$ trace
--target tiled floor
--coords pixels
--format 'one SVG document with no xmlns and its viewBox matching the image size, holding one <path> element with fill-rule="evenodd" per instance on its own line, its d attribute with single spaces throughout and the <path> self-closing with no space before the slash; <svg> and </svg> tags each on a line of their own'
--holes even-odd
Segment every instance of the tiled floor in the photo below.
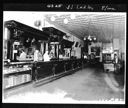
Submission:
<svg viewBox="0 0 128 108">
<path fill-rule="evenodd" d="M 54 81 L 47 84 L 41 86 L 35 87 L 31 84 L 30 85 L 18 90 L 15 90 L 15 92 L 9 93 L 7 98 L 4 99 L 4 102 L 12 102 L 33 103 L 52 103 L 67 102 L 65 103 L 92 101 L 92 100 L 97 101 L 101 101 L 106 100 L 104 101 L 111 100 L 113 101 L 118 100 L 122 100 L 123 102 L 124 96 L 124 92 L 122 91 L 113 84 L 110 77 L 105 73 L 102 72 L 102 70 L 94 67 L 90 67 L 92 68 L 86 68 L 78 71 L 71 75 L 69 75 Z"/>
</svg>

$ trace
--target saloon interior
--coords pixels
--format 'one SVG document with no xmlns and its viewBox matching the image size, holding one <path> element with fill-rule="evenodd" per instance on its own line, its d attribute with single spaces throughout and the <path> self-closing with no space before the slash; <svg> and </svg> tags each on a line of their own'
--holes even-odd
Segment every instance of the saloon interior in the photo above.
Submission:
<svg viewBox="0 0 128 108">
<path fill-rule="evenodd" d="M 3 102 L 30 103 L 95 103 L 93 102 L 99 103 L 103 102 L 110 103 L 115 103 L 119 104 L 125 102 L 125 79 L 126 73 L 125 69 L 126 59 L 126 13 L 100 12 L 40 12 L 4 11 L 3 14 Z M 45 60 L 45 55 L 47 51 L 49 59 Z M 25 55 L 21 57 L 23 50 Z M 36 52 L 38 49 L 38 55 Z"/>
</svg>

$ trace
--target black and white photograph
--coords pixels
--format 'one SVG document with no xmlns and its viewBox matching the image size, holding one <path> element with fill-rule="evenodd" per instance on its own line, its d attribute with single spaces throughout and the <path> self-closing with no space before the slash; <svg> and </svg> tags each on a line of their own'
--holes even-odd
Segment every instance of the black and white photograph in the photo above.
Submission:
<svg viewBox="0 0 128 108">
<path fill-rule="evenodd" d="M 3 10 L 3 53 L 2 60 L 3 58 L 2 71 L 2 103 L 55 103 L 88 104 L 125 104 L 126 84 L 126 12 L 100 12 L 80 11 L 82 12 L 74 11 L 22 11 L 9 11 Z M 92 9 L 90 5 L 89 9 Z"/>
</svg>

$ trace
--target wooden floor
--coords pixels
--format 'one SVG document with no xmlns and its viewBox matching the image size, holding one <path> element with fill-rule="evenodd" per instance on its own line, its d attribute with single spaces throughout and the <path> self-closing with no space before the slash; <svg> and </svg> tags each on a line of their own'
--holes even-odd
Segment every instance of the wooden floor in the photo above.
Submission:
<svg viewBox="0 0 128 108">
<path fill-rule="evenodd" d="M 102 69 L 98 68 L 91 66 L 93 67 L 87 67 L 72 74 L 61 78 L 47 84 L 38 86 L 39 87 L 34 86 L 34 83 L 28 85 L 19 89 L 7 92 L 8 93 L 4 93 L 4 97 L 3 102 L 8 102 L 35 103 L 78 103 L 80 102 L 85 103 L 88 101 L 111 101 L 113 102 L 120 101 L 116 103 L 118 103 L 124 101 L 124 92 L 121 84 L 121 88 L 119 84 L 111 74 L 111 77 L 106 73 L 103 72 Z M 116 84 L 117 82 L 117 86 Z"/>
</svg>

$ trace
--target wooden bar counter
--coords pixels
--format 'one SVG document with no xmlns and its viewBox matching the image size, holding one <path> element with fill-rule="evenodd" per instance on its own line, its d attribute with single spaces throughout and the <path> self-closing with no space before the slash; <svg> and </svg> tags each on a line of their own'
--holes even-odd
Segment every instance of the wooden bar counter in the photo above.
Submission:
<svg viewBox="0 0 128 108">
<path fill-rule="evenodd" d="M 33 64 L 33 72 L 32 70 L 33 75 L 32 73 L 33 77 L 32 76 L 33 80 L 38 80 L 51 76 L 57 76 L 55 75 L 66 73 L 66 72 L 75 70 L 79 68 L 79 69 L 82 68 L 82 60 L 80 59 L 76 59 L 72 60 L 71 59 L 67 60 L 58 60 L 45 62 L 41 61 L 43 62 L 37 62 Z"/>
</svg>

